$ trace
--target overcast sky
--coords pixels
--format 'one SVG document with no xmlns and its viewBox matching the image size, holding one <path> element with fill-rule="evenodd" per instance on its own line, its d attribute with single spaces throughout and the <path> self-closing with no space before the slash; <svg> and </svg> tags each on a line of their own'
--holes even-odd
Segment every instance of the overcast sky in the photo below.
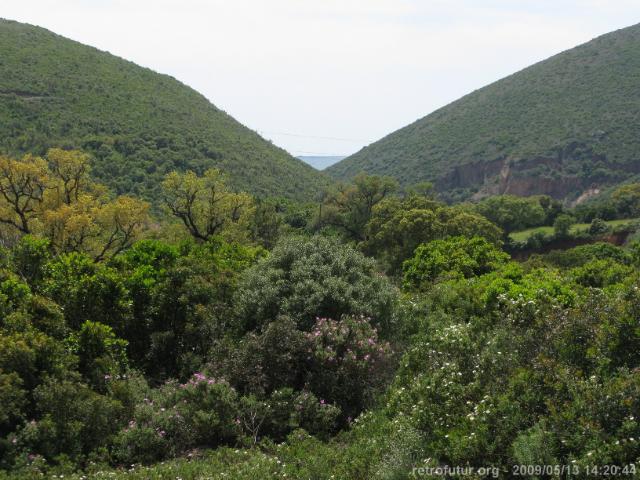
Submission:
<svg viewBox="0 0 640 480">
<path fill-rule="evenodd" d="M 243 123 L 295 154 L 348 154 L 474 90 L 529 65 L 605 33 L 640 22 L 640 0 L 168 0 L 0 0 L 0 17 L 34 24 L 172 76 L 194 88 Z"/>
</svg>

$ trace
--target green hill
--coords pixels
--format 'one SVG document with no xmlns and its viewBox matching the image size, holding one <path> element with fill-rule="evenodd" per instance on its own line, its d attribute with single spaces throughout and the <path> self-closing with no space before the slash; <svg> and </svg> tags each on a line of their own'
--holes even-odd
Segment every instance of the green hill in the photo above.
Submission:
<svg viewBox="0 0 640 480">
<path fill-rule="evenodd" d="M 328 169 L 327 173 L 338 179 L 349 178 L 361 171 L 394 176 L 404 185 L 426 180 L 433 181 L 447 198 L 456 199 L 500 193 L 511 193 L 520 195 L 543 194 L 573 200 L 597 187 L 625 181 L 640 171 L 640 27 L 636 25 L 603 36 L 546 60 L 472 93 L 393 133 Z"/>
<path fill-rule="evenodd" d="M 109 54 L 64 38 L 41 28 L 0 19 L 0 152 L 15 154 L 28 151 L 42 153 L 50 146 L 74 147 L 88 151 L 95 157 L 93 174 L 119 193 L 132 192 L 152 199 L 157 198 L 160 181 L 167 171 L 191 169 L 199 172 L 210 167 L 217 167 L 228 173 L 235 187 L 260 195 L 281 195 L 293 198 L 307 197 L 326 181 L 324 175 L 268 142 L 210 103 L 205 97 L 171 77 L 159 74 Z"/>
</svg>

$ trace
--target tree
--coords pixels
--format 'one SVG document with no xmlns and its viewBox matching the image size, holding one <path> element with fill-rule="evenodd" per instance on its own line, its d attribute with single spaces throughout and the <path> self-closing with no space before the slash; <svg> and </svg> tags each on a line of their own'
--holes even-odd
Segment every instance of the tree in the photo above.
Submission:
<svg viewBox="0 0 640 480">
<path fill-rule="evenodd" d="M 91 183 L 88 176 L 90 171 L 89 156 L 83 152 L 75 151 L 68 151 L 60 149 L 50 149 L 47 154 L 47 158 L 52 176 L 58 181 L 55 187 L 63 202 L 69 205 L 79 200 L 80 193 L 86 191 Z"/>
<path fill-rule="evenodd" d="M 274 201 L 257 200 L 253 215 L 251 221 L 251 236 L 253 241 L 269 249 L 274 246 L 278 238 L 283 223 L 282 218 L 278 211 L 278 206 Z"/>
<path fill-rule="evenodd" d="M 149 205 L 145 202 L 129 197 L 118 197 L 113 200 L 107 195 L 104 187 L 91 181 L 89 177 L 89 157 L 81 152 L 51 149 L 45 159 L 28 155 L 19 160 L 0 156 L 0 222 L 13 227 L 21 234 L 33 233 L 47 238 L 53 251 L 57 253 L 83 252 L 93 256 L 94 260 L 99 261 L 118 253 L 132 244 L 147 221 Z"/>
<path fill-rule="evenodd" d="M 619 216 L 626 217 L 633 217 L 640 216 L 640 183 L 634 183 L 632 184 L 624 185 L 615 190 L 611 196 L 611 199 L 617 211 Z"/>
<path fill-rule="evenodd" d="M 553 224 L 554 231 L 556 238 L 565 238 L 568 236 L 571 226 L 575 223 L 575 219 L 571 216 L 566 214 L 562 214 L 557 216 Z"/>
<path fill-rule="evenodd" d="M 251 197 L 244 193 L 234 193 L 226 186 L 224 177 L 218 169 L 208 169 L 202 177 L 198 177 L 192 170 L 185 173 L 173 172 L 167 175 L 162 184 L 164 202 L 171 213 L 182 222 L 190 234 L 199 241 L 206 241 L 234 225 L 246 229 L 246 225 L 253 207 Z"/>
<path fill-rule="evenodd" d="M 510 195 L 501 195 L 487 198 L 478 203 L 476 207 L 478 212 L 497 225 L 503 230 L 505 237 L 511 232 L 531 227 L 542 225 L 546 218 L 546 213 L 537 198 L 522 198 Z"/>
<path fill-rule="evenodd" d="M 114 201 L 105 204 L 95 211 L 95 221 L 101 235 L 100 249 L 95 259 L 99 261 L 109 256 L 114 256 L 132 245 L 139 236 L 148 219 L 149 204 L 128 196 L 120 196 Z"/>
<path fill-rule="evenodd" d="M 21 160 L 14 160 L 5 156 L 0 156 L 0 217 L 0 222 L 14 227 L 22 233 L 31 234 L 34 220 L 39 216 L 46 192 L 49 185 L 49 180 L 46 162 L 41 158 L 26 154 Z"/>
<path fill-rule="evenodd" d="M 412 196 L 402 200 L 393 197 L 382 201 L 375 207 L 370 221 L 367 226 L 367 239 L 363 244 L 364 251 L 381 259 L 389 273 L 399 273 L 403 261 L 412 256 L 417 246 L 430 241 L 458 235 L 483 237 L 495 243 L 500 241 L 501 230 L 485 218 L 472 211 L 459 207 L 448 207 L 427 198 Z"/>
<path fill-rule="evenodd" d="M 422 197 L 434 200 L 437 196 L 433 182 L 423 181 L 410 186 L 406 190 L 407 196 L 415 196 Z"/>
<path fill-rule="evenodd" d="M 78 368 L 80 372 L 94 388 L 100 389 L 110 377 L 124 373 L 127 366 L 127 359 L 126 355 L 127 341 L 117 338 L 112 328 L 106 325 L 88 320 L 82 324 L 78 333 L 72 337 L 74 354 L 76 353 L 79 361 Z"/>
<path fill-rule="evenodd" d="M 389 177 L 371 176 L 361 173 L 355 177 L 352 184 L 339 186 L 336 190 L 329 192 L 324 202 L 324 207 L 319 219 L 321 225 L 328 225 L 336 227 L 342 231 L 349 240 L 361 241 L 365 239 L 365 227 L 371 217 L 374 207 L 391 193 L 397 189 L 397 182 Z"/>
<path fill-rule="evenodd" d="M 609 230 L 609 228 L 606 222 L 600 218 L 594 218 L 589 227 L 588 232 L 592 235 L 597 235 L 605 233 Z"/>
<path fill-rule="evenodd" d="M 445 240 L 437 240 L 421 245 L 417 248 L 414 257 L 405 262 L 403 267 L 404 275 L 404 283 L 406 287 L 419 288 L 425 284 L 433 281 L 443 274 L 461 276 L 466 278 L 487 273 L 496 269 L 507 262 L 509 256 L 494 245 L 479 237 L 468 238 L 460 236 L 461 237 L 451 237 Z"/>
</svg>

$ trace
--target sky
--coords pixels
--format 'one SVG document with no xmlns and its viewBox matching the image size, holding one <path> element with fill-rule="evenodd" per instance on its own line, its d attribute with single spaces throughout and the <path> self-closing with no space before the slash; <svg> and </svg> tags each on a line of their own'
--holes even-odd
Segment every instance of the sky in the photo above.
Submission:
<svg viewBox="0 0 640 480">
<path fill-rule="evenodd" d="M 640 22 L 640 0 L 174 0 L 0 0 L 0 17 L 33 24 L 172 76 L 202 93 L 215 105 L 294 155 L 347 155 L 478 88 L 602 34 Z"/>
</svg>

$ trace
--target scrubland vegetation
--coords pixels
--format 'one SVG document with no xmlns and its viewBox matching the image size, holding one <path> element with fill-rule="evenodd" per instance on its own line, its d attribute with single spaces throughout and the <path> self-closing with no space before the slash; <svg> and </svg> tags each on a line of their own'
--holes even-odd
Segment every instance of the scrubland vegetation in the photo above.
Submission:
<svg viewBox="0 0 640 480">
<path fill-rule="evenodd" d="M 446 205 L 427 183 L 402 191 L 391 178 L 357 176 L 353 183 L 331 187 L 320 200 L 296 203 L 279 198 L 261 199 L 231 189 L 221 171 L 169 173 L 162 182 L 162 202 L 153 207 L 134 197 L 114 195 L 91 179 L 91 159 L 82 152 L 54 149 L 44 157 L 0 157 L 0 478 L 228 478 L 409 479 L 416 467 L 442 465 L 498 467 L 507 477 L 515 464 L 620 465 L 629 469 L 640 457 L 640 327 L 640 246 L 631 232 L 624 248 L 601 241 L 608 227 L 595 213 L 637 217 L 640 206 L 637 184 L 622 187 L 592 210 L 566 208 L 548 197 L 492 197 L 475 204 Z M 548 225 L 561 239 L 571 235 L 571 225 L 593 215 L 590 243 L 541 255 L 533 246 L 513 245 L 508 235 L 521 229 Z M 516 263 L 506 250 L 529 248 L 528 260 Z"/>
</svg>

